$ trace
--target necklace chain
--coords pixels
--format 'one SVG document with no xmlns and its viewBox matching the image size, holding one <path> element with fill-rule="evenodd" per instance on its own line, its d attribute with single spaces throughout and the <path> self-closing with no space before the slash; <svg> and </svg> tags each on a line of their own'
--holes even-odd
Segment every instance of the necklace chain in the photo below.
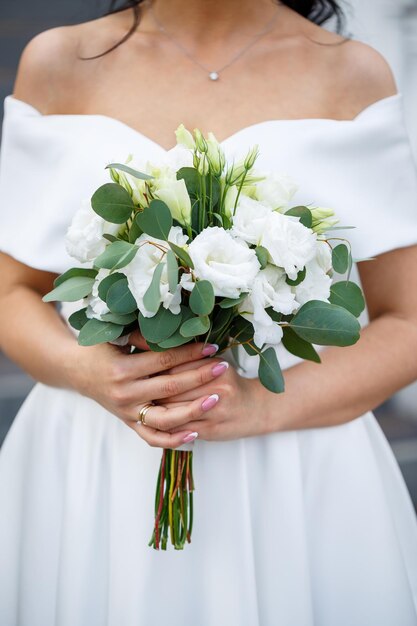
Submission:
<svg viewBox="0 0 417 626">
<path fill-rule="evenodd" d="M 157 17 L 154 11 L 152 3 L 150 3 L 149 6 L 152 17 L 159 31 L 167 37 L 182 53 L 207 74 L 210 79 L 214 81 L 218 80 L 221 73 L 233 64 L 252 48 L 259 40 L 271 31 L 278 15 L 278 11 L 276 11 L 274 16 L 266 24 L 263 29 L 259 32 L 225 64 L 216 70 L 211 69 L 201 62 L 179 41 L 171 35 Z"/>
</svg>

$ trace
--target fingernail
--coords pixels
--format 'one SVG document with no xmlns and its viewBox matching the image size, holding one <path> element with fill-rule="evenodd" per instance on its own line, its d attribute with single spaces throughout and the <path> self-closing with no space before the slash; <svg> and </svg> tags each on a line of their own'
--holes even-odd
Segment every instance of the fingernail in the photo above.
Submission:
<svg viewBox="0 0 417 626">
<path fill-rule="evenodd" d="M 183 440 L 184 443 L 188 443 L 195 440 L 198 436 L 198 433 L 196 432 L 192 432 L 184 437 Z"/>
<path fill-rule="evenodd" d="M 228 369 L 229 365 L 230 364 L 226 361 L 221 361 L 223 362 L 218 363 L 212 367 L 212 373 L 214 376 L 218 376 Z"/>
<path fill-rule="evenodd" d="M 210 396 L 207 399 L 202 402 L 201 407 L 204 411 L 208 410 L 214 407 L 217 403 L 219 399 L 219 395 L 218 394 L 214 394 Z"/>
<path fill-rule="evenodd" d="M 202 355 L 205 356 L 209 356 L 214 354 L 218 351 L 219 347 L 217 344 L 208 344 L 203 348 L 202 353 Z"/>
</svg>

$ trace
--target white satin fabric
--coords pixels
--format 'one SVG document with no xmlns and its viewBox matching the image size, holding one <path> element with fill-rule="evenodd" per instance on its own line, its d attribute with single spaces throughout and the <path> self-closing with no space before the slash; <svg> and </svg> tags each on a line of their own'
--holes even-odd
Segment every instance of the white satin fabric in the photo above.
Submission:
<svg viewBox="0 0 417 626">
<path fill-rule="evenodd" d="M 225 442 L 195 441 L 194 467 L 196 484 L 193 541 L 183 552 L 156 552 L 147 546 L 151 531 L 154 490 L 161 450 L 148 447 L 132 430 L 91 400 L 74 393 L 37 384 L 19 412 L 0 453 L 0 625 L 5 626 L 359 626 L 417 626 L 417 525 L 409 495 L 391 450 L 371 412 L 341 426 L 273 434 Z M 260 167 L 290 173 L 301 186 L 295 202 L 334 206 L 343 224 L 358 226 L 347 233 L 357 257 L 367 257 L 417 242 L 416 178 L 402 119 L 401 96 L 396 95 L 371 105 L 351 122 L 318 119 L 262 122 L 236 132 L 222 143 L 227 154 L 241 153 L 256 142 L 260 147 Z M 110 161 L 123 161 L 130 152 L 138 158 L 159 159 L 164 152 L 160 145 L 117 120 L 103 116 L 61 115 L 43 116 L 30 105 L 7 97 L 0 179 L 0 249 L 32 267 L 60 272 L 73 264 L 64 251 L 63 236 L 81 200 L 108 178 L 102 167 Z M 256 376 L 255 361 L 245 361 L 246 376 Z M 284 368 L 295 361 L 281 349 L 280 358 Z"/>
</svg>

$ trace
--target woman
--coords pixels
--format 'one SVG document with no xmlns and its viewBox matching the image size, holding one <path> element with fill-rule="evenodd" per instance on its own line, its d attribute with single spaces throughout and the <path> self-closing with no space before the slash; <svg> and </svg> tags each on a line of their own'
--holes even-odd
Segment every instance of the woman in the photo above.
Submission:
<svg viewBox="0 0 417 626">
<path fill-rule="evenodd" d="M 35 38 L 23 53 L 13 96 L 6 100 L 1 183 L 1 349 L 39 381 L 17 417 L 0 454 L 0 587 L 0 622 L 6 626 L 194 625 L 261 626 L 415 626 L 417 622 L 417 526 L 409 497 L 391 452 L 370 410 L 417 377 L 417 280 L 412 269 L 417 262 L 416 180 L 402 120 L 401 101 L 386 63 L 373 49 L 324 30 L 317 24 L 340 12 L 335 2 L 248 0 L 157 0 L 151 4 L 141 2 L 92 22 L 48 31 Z M 277 397 L 261 387 L 249 362 L 245 377 L 200 344 L 165 352 L 129 355 L 112 345 L 80 348 L 61 315 L 40 300 L 58 273 L 70 265 L 62 240 L 75 208 L 101 183 L 103 165 L 132 153 L 155 161 L 173 145 L 173 130 L 180 124 L 214 131 L 229 156 L 258 142 L 261 168 L 288 172 L 300 185 L 300 201 L 333 206 L 344 224 L 358 227 L 350 237 L 356 257 L 377 259 L 358 263 L 370 319 L 355 347 L 325 349 L 320 367 L 280 355 L 286 367 L 286 393 Z M 196 512 L 193 541 L 183 552 L 156 552 L 148 548 L 155 477 L 162 447 L 177 447 L 196 438 L 195 445 Z M 139 410 L 151 400 L 159 404 L 148 411 L 145 425 L 137 423 Z M 146 348 L 140 335 L 130 337 L 132 345 Z"/>
</svg>

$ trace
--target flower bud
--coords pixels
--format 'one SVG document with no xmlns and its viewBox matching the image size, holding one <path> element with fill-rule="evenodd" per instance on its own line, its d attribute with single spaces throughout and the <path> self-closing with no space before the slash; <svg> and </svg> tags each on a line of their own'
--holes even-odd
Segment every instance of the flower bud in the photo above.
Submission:
<svg viewBox="0 0 417 626">
<path fill-rule="evenodd" d="M 204 153 L 208 152 L 208 147 L 207 142 L 199 129 L 194 129 L 195 146 L 198 151 Z"/>
<path fill-rule="evenodd" d="M 316 207 L 309 210 L 311 211 L 313 218 L 313 220 L 322 220 L 331 217 L 333 217 L 335 214 L 334 210 L 330 208 L 322 207 Z"/>
<path fill-rule="evenodd" d="M 213 133 L 209 132 L 208 134 L 207 143 L 208 148 L 207 155 L 209 162 L 210 167 L 213 173 L 218 176 L 222 173 L 225 163 L 225 158 L 224 153 L 221 147 L 215 137 Z"/>
<path fill-rule="evenodd" d="M 194 150 L 195 146 L 195 142 L 191 132 L 186 129 L 183 124 L 180 124 L 175 132 L 177 143 L 182 145 L 187 148 Z"/>
<path fill-rule="evenodd" d="M 259 150 L 258 145 L 255 145 L 247 154 L 244 161 L 244 167 L 247 171 L 248 170 L 252 169 L 259 154 Z"/>
</svg>

